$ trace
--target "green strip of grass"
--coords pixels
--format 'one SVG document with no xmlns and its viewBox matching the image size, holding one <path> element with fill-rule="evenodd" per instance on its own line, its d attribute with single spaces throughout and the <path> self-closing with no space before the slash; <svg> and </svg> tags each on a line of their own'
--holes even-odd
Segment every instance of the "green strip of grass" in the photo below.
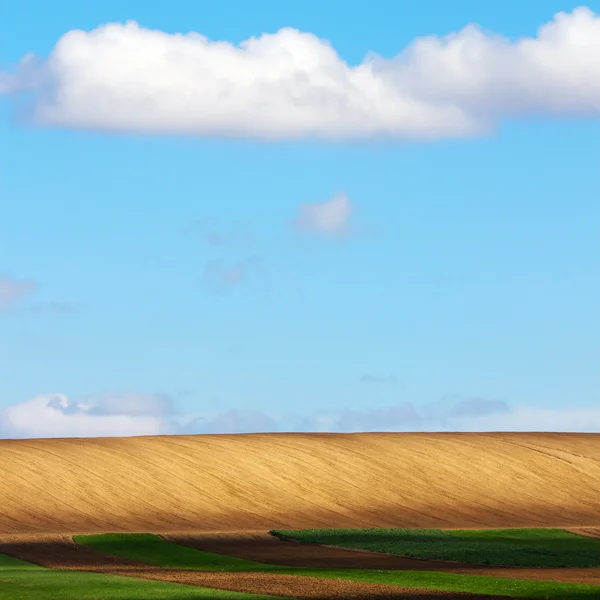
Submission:
<svg viewBox="0 0 600 600">
<path fill-rule="evenodd" d="M 286 568 L 242 559 L 198 550 L 170 542 L 154 534 L 99 534 L 95 535 L 79 535 L 74 537 L 76 543 L 90 547 L 98 551 L 143 562 L 149 564 L 169 568 L 205 570 L 209 571 L 258 572 L 282 570 Z"/>
<path fill-rule="evenodd" d="M 126 577 L 71 571 L 63 571 L 48 569 L 12 558 L 0 554 L 0 600 L 81 600 L 183 600 L 201 599 L 220 600 L 282 600 L 267 596 L 200 588 L 178 584 L 147 581 Z"/>
<path fill-rule="evenodd" d="M 600 567 L 600 539 L 582 537 L 559 529 L 524 529 L 472 531 L 468 530 L 448 531 L 428 529 L 313 529 L 309 530 L 284 530 L 271 532 L 279 537 L 302 542 L 368 550 L 424 559 L 447 560 L 470 564 L 533 567 Z"/>
<path fill-rule="evenodd" d="M 377 571 L 373 570 L 296 568 L 262 564 L 222 555 L 213 554 L 177 545 L 151 534 L 102 534 L 90 536 L 77 536 L 76 541 L 104 552 L 146 562 L 166 568 L 207 569 L 216 562 L 220 570 L 235 571 L 258 571 L 346 580 L 361 582 L 386 584 L 427 589 L 457 591 L 514 597 L 550 600 L 600 600 L 600 587 L 595 586 L 537 581 L 525 581 L 500 578 L 421 571 Z"/>
</svg>

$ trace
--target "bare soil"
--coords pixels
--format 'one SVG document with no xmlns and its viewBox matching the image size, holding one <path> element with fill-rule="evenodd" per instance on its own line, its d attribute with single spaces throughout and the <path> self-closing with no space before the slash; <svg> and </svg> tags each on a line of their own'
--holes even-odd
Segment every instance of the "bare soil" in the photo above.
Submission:
<svg viewBox="0 0 600 600">
<path fill-rule="evenodd" d="M 0 440 L 0 533 L 56 533 L 126 531 L 208 531 L 324 527 L 393 527 L 486 528 L 520 526 L 600 527 L 600 434 L 531 433 L 419 433 L 283 434 L 166 436 L 96 439 Z"/>
<path fill-rule="evenodd" d="M 587 527 L 585 528 L 568 528 L 567 531 L 579 535 L 596 538 L 600 538 L 600 527 Z"/>
</svg>

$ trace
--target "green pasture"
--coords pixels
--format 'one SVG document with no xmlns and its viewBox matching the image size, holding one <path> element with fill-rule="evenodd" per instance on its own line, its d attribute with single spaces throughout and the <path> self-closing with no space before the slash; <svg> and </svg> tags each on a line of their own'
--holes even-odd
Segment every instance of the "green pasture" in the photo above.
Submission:
<svg viewBox="0 0 600 600">
<path fill-rule="evenodd" d="M 455 561 L 461 563 L 485 565 L 535 567 L 600 567 L 600 539 L 586 537 L 572 534 L 560 529 L 453 530 L 423 529 L 311 529 L 307 530 L 279 530 L 271 532 L 276 536 L 301 542 L 367 550 L 423 559 Z"/>
<path fill-rule="evenodd" d="M 64 571 L 48 569 L 12 558 L 0 554 L 0 600 L 187 600 L 281 600 L 268 596 L 248 594 L 194 587 L 178 584 L 157 582 L 118 576 L 72 571 Z"/>
</svg>

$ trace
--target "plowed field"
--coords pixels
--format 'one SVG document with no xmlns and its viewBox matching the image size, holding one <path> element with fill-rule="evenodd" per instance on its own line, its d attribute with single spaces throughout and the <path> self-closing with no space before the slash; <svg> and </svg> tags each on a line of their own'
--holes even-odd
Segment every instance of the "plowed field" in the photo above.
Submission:
<svg viewBox="0 0 600 600">
<path fill-rule="evenodd" d="M 453 434 L 366 433 L 362 434 L 275 434 L 174 436 L 94 439 L 0 440 L 0 533 L 42 532 L 181 531 L 327 527 L 363 527 L 482 528 L 520 526 L 590 527 L 600 525 L 600 434 Z"/>
</svg>

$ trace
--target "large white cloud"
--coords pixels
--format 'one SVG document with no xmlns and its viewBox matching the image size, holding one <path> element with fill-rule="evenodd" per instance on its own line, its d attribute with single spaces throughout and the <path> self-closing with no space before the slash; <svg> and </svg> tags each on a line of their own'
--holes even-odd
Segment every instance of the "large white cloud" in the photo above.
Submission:
<svg viewBox="0 0 600 600">
<path fill-rule="evenodd" d="M 0 431 L 3 437 L 25 438 L 62 437 L 90 437 L 148 435 L 171 432 L 169 418 L 171 403 L 167 397 L 159 395 L 126 394 L 97 396 L 73 401 L 63 394 L 42 394 L 24 402 L 10 406 L 0 413 Z"/>
<path fill-rule="evenodd" d="M 313 35 L 288 28 L 235 44 L 211 41 L 196 33 L 181 35 L 146 29 L 133 22 L 103 25 L 92 31 L 71 31 L 62 36 L 45 62 L 26 56 L 17 72 L 0 76 L 0 92 L 34 91 L 33 119 L 40 124 L 90 129 L 272 139 L 310 137 L 333 139 L 376 137 L 423 139 L 476 135 L 489 130 L 502 118 L 532 114 L 563 116 L 600 116 L 600 18 L 584 6 L 569 13 L 559 13 L 532 38 L 513 40 L 486 33 L 473 24 L 443 38 L 423 36 L 390 60 L 371 55 L 354 67 L 344 62 L 329 43 Z"/>
</svg>

